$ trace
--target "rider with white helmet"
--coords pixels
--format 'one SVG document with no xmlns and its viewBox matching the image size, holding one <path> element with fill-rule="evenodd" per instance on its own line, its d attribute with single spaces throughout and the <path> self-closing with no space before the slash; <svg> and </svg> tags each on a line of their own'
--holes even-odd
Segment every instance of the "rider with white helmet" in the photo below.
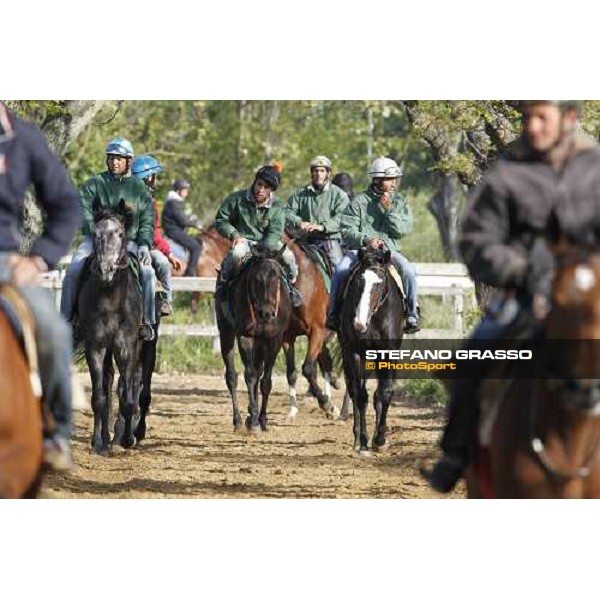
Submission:
<svg viewBox="0 0 600 600">
<path fill-rule="evenodd" d="M 155 287 L 154 273 L 151 264 L 150 248 L 154 240 L 154 211 L 152 197 L 144 184 L 136 178 L 132 177 L 130 171 L 134 156 L 133 145 L 127 140 L 118 136 L 109 141 L 105 149 L 107 170 L 88 180 L 80 189 L 82 213 L 84 221 L 82 230 L 84 238 L 74 255 L 64 280 L 61 302 L 61 312 L 67 321 L 73 323 L 78 286 L 86 258 L 93 252 L 94 210 L 95 205 L 105 208 L 113 208 L 123 199 L 131 208 L 132 222 L 127 232 L 129 251 L 137 254 L 140 263 L 141 281 L 144 308 L 143 313 L 143 322 L 140 329 L 140 339 L 150 340 L 154 338 L 155 309 L 154 305 Z"/>
<path fill-rule="evenodd" d="M 321 155 L 314 158 L 310 163 L 311 183 L 295 191 L 288 200 L 287 228 L 293 233 L 298 232 L 307 239 L 309 243 L 317 246 L 325 252 L 334 268 L 343 258 L 341 247 L 340 218 L 349 201 L 346 193 L 337 186 L 331 183 L 331 161 L 325 156 Z"/>
<path fill-rule="evenodd" d="M 386 247 L 391 251 L 391 260 L 401 274 L 407 296 L 408 313 L 405 328 L 406 333 L 414 333 L 420 329 L 417 307 L 417 290 L 416 273 L 414 267 L 399 251 L 397 242 L 412 230 L 413 224 L 412 212 L 406 198 L 396 191 L 397 183 L 403 172 L 395 161 L 387 157 L 380 157 L 374 160 L 368 172 L 372 182 L 368 189 L 354 197 L 353 202 L 349 203 L 341 218 L 341 232 L 343 240 L 350 250 L 338 266 L 333 282 L 327 321 L 328 328 L 335 330 L 339 327 L 337 311 L 338 295 L 351 269 L 358 259 L 358 249 L 363 246 L 375 249 Z"/>
</svg>

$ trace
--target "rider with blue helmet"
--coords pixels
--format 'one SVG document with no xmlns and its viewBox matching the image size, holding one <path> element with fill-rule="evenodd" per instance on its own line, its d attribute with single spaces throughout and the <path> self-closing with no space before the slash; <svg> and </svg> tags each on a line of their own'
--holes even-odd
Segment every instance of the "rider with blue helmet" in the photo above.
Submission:
<svg viewBox="0 0 600 600">
<path fill-rule="evenodd" d="M 154 246 L 151 250 L 152 265 L 158 278 L 164 289 L 164 295 L 161 300 L 160 305 L 161 316 L 166 316 L 172 313 L 171 264 L 176 271 L 181 269 L 182 265 L 180 261 L 173 253 L 168 243 L 163 236 L 160 230 L 158 212 L 155 195 L 155 189 L 157 176 L 163 169 L 158 160 L 151 156 L 146 155 L 138 157 L 133 161 L 131 171 L 134 177 L 142 180 L 152 195 L 154 200 L 155 223 L 154 238 Z"/>
</svg>

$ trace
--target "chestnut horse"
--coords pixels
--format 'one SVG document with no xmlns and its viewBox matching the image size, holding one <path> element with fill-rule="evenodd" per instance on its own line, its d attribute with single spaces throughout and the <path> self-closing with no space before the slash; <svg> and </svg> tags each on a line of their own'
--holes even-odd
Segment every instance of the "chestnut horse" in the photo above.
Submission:
<svg viewBox="0 0 600 600">
<path fill-rule="evenodd" d="M 307 335 L 308 345 L 305 359 L 301 371 L 308 381 L 310 393 L 317 399 L 319 406 L 329 418 L 336 416 L 340 413 L 331 403 L 330 372 L 325 372 L 326 386 L 325 393 L 319 386 L 317 380 L 317 365 L 328 358 L 327 354 L 323 355 L 326 333 L 325 320 L 329 297 L 324 280 L 317 266 L 293 239 L 286 244 L 293 253 L 298 266 L 298 276 L 296 285 L 303 299 L 301 307 L 294 308 L 288 329 L 284 335 L 283 347 L 286 356 L 287 376 L 290 398 L 288 417 L 294 418 L 298 411 L 296 388 L 297 376 L 295 361 L 295 341 L 298 336 Z"/>
<path fill-rule="evenodd" d="M 507 385 L 497 407 L 498 413 L 492 428 L 490 448 L 484 453 L 478 448 L 474 464 L 467 476 L 469 497 L 526 498 L 600 498 L 600 254 L 564 253 L 557 256 L 558 267 L 552 286 L 550 310 L 542 323 L 543 335 L 533 359 L 535 365 L 523 363 L 524 376 L 538 375 L 536 379 L 517 379 Z"/>
<path fill-rule="evenodd" d="M 0 380 L 2 384 L 2 398 L 0 402 L 0 498 L 31 498 L 36 496 L 41 482 L 42 447 L 42 419 L 41 402 L 35 397 L 31 387 L 29 370 L 24 353 L 5 314 L 0 310 Z"/>
</svg>

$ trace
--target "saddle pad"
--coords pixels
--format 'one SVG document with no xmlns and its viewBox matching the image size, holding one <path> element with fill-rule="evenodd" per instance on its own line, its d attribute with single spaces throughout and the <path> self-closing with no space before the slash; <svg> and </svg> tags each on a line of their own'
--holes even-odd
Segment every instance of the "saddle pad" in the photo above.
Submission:
<svg viewBox="0 0 600 600">
<path fill-rule="evenodd" d="M 402 279 L 396 268 L 393 264 L 388 264 L 388 270 L 393 279 L 396 283 L 403 299 L 406 299 L 406 295 L 403 284 Z"/>
<path fill-rule="evenodd" d="M 331 285 L 333 270 L 333 268 L 326 254 L 317 246 L 297 241 L 298 245 L 302 250 L 316 266 L 324 281 L 327 292 L 329 294 L 331 290 Z"/>
</svg>

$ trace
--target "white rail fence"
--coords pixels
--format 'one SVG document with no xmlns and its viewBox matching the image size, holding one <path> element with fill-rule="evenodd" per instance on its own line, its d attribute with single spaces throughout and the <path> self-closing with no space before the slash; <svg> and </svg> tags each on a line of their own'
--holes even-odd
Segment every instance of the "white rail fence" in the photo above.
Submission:
<svg viewBox="0 0 600 600">
<path fill-rule="evenodd" d="M 464 337 L 463 315 L 465 306 L 475 306 L 474 285 L 463 264 L 456 263 L 415 263 L 420 296 L 441 296 L 444 302 L 453 301 L 453 321 L 448 329 L 423 329 L 414 337 L 433 339 L 455 339 Z M 219 347 L 218 332 L 213 311 L 213 322 L 209 324 L 176 325 L 164 321 L 161 325 L 161 336 L 178 336 L 209 337 L 213 338 L 213 349 L 217 352 Z M 202 277 L 175 277 L 172 281 L 174 292 L 194 292 L 215 293 L 216 278 Z M 41 284 L 54 292 L 57 308 L 60 304 L 64 270 L 47 273 Z"/>
</svg>

